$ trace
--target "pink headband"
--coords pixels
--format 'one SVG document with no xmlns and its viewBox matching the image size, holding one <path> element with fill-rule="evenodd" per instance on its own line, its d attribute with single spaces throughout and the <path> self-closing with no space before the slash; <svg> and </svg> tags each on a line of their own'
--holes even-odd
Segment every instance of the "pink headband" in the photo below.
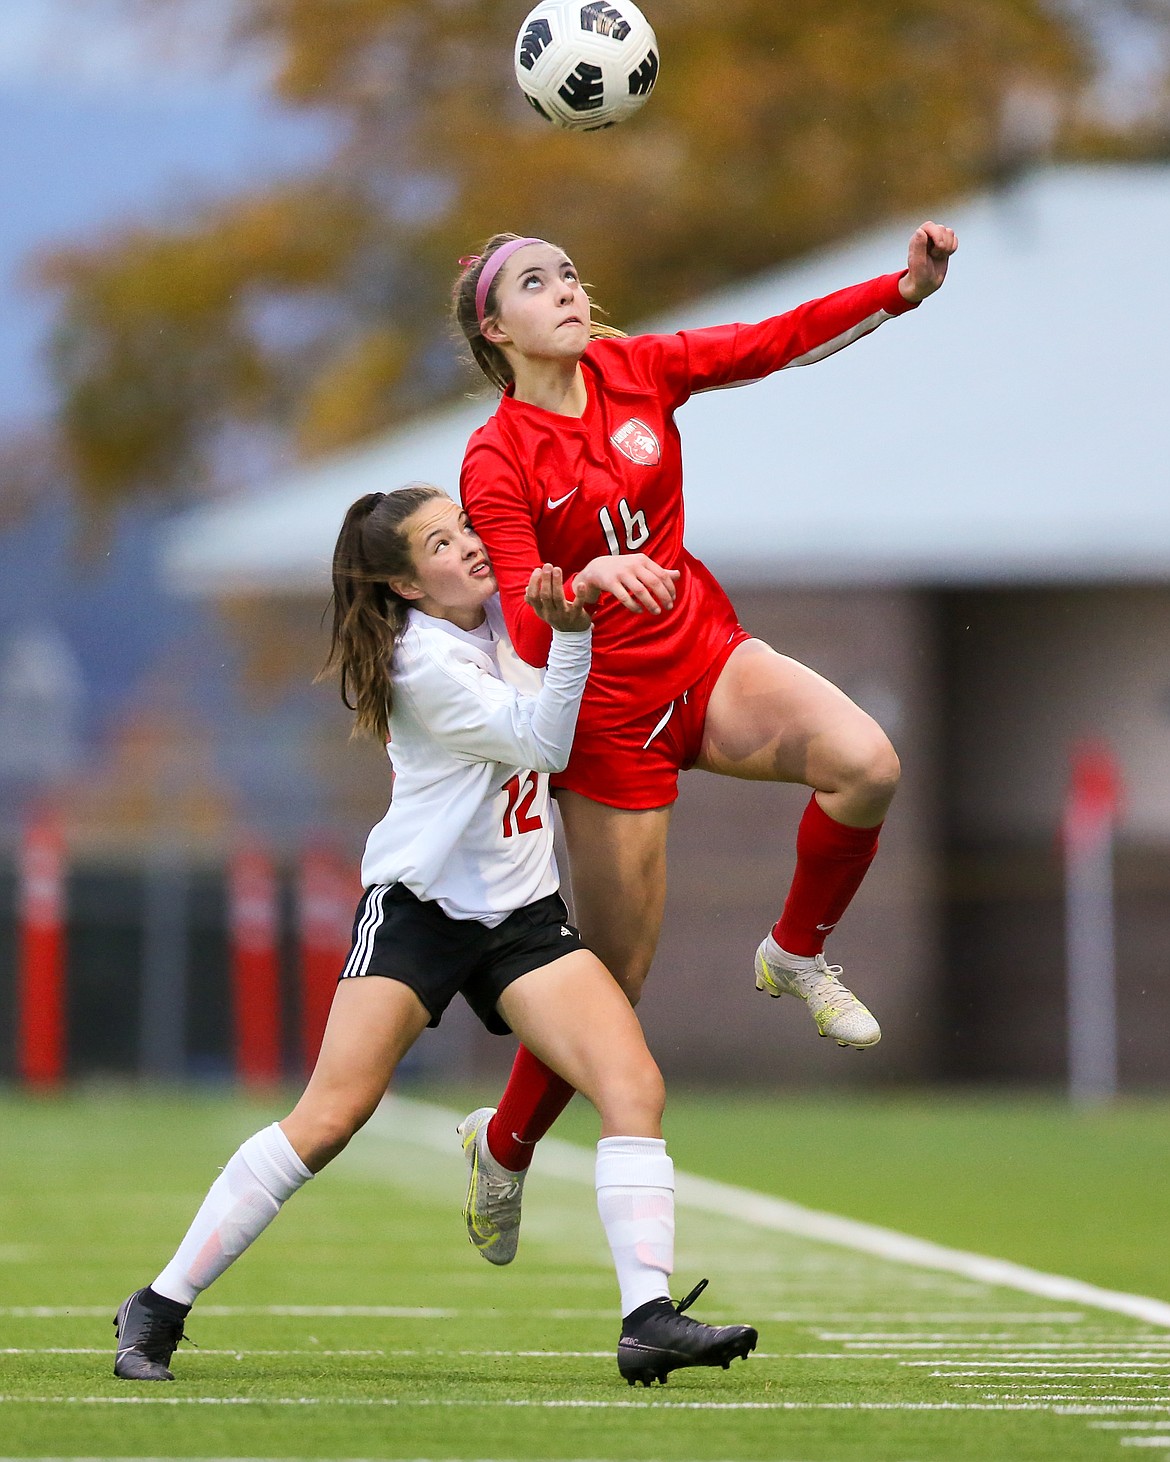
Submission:
<svg viewBox="0 0 1170 1462">
<path fill-rule="evenodd" d="M 493 281 L 505 262 L 519 249 L 532 244 L 546 243 L 542 238 L 526 237 L 508 241 L 502 245 L 492 254 L 483 268 L 476 285 L 475 303 L 478 323 L 481 327 L 484 321 L 487 296 Z"/>
</svg>

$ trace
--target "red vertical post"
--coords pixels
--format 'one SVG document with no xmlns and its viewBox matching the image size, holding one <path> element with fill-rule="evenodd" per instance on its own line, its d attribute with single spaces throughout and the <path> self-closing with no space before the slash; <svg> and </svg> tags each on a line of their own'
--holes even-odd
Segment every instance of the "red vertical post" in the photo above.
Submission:
<svg viewBox="0 0 1170 1462">
<path fill-rule="evenodd" d="M 54 814 L 43 812 L 32 816 L 24 827 L 19 863 L 19 946 L 17 970 L 17 1065 L 20 1078 L 32 1088 L 51 1089 L 61 1084 L 65 1068 L 65 966 L 64 895 L 65 863 L 63 839 L 59 820 Z"/>
<path fill-rule="evenodd" d="M 278 949 L 279 924 L 276 875 L 270 855 L 256 845 L 246 845 L 237 851 L 229 864 L 229 907 L 232 1001 L 236 1075 L 246 1084 L 254 1086 L 273 1084 L 281 1077 L 280 1004 Z"/>
<path fill-rule="evenodd" d="M 358 893 L 357 883 L 350 868 L 331 850 L 319 846 L 305 849 L 301 855 L 298 890 L 298 918 L 302 1057 L 306 1071 L 311 1069 L 317 1056 L 338 979 L 350 949 L 353 915 Z"/>
<path fill-rule="evenodd" d="M 1111 749 L 1103 743 L 1093 741 L 1074 748 L 1062 828 L 1064 852 L 1068 1012 L 1068 1058 L 1070 1097 L 1081 1103 L 1107 1101 L 1117 1093 L 1118 1061 L 1113 844 L 1121 797 L 1121 775 Z"/>
</svg>

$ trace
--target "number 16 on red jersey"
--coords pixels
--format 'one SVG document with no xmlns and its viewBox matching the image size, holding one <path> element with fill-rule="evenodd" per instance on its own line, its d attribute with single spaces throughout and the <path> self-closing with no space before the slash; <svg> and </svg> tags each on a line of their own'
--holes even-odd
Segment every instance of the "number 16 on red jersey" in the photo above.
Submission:
<svg viewBox="0 0 1170 1462">
<path fill-rule="evenodd" d="M 617 505 L 624 531 L 625 547 L 621 542 L 618 531 L 608 507 L 600 508 L 599 519 L 611 555 L 619 555 L 626 552 L 636 552 L 648 541 L 650 533 L 643 510 L 638 510 L 632 513 L 626 499 L 622 498 Z"/>
</svg>

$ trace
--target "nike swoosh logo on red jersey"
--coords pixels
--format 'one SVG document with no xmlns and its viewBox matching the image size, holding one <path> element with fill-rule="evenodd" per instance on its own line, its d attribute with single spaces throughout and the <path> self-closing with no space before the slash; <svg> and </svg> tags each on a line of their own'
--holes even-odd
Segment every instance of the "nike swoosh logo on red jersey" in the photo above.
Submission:
<svg viewBox="0 0 1170 1462">
<path fill-rule="evenodd" d="M 580 484 L 560 498 L 554 499 L 551 497 L 546 498 L 547 509 L 552 510 L 560 506 L 567 501 L 579 490 Z"/>
</svg>

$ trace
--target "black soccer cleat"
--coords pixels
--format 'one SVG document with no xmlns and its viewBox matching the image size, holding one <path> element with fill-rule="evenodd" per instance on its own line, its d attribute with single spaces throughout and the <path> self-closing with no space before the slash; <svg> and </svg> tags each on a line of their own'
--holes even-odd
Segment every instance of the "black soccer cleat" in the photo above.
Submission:
<svg viewBox="0 0 1170 1462">
<path fill-rule="evenodd" d="M 625 1318 L 617 1352 L 618 1369 L 631 1387 L 640 1381 L 647 1388 L 656 1380 L 665 1385 L 670 1371 L 691 1366 L 720 1366 L 727 1370 L 733 1358 L 745 1358 L 756 1347 L 758 1336 L 756 1329 L 746 1325 L 713 1327 L 686 1317 L 684 1313 L 708 1285 L 705 1278 L 676 1306 L 668 1299 L 655 1300 L 641 1306 Z"/>
<path fill-rule="evenodd" d="M 148 1288 L 135 1292 L 124 1301 L 113 1320 L 118 1340 L 113 1374 L 120 1379 L 144 1381 L 174 1381 L 169 1363 L 178 1344 L 184 1337 L 184 1320 L 190 1308 L 155 1294 Z"/>
</svg>

